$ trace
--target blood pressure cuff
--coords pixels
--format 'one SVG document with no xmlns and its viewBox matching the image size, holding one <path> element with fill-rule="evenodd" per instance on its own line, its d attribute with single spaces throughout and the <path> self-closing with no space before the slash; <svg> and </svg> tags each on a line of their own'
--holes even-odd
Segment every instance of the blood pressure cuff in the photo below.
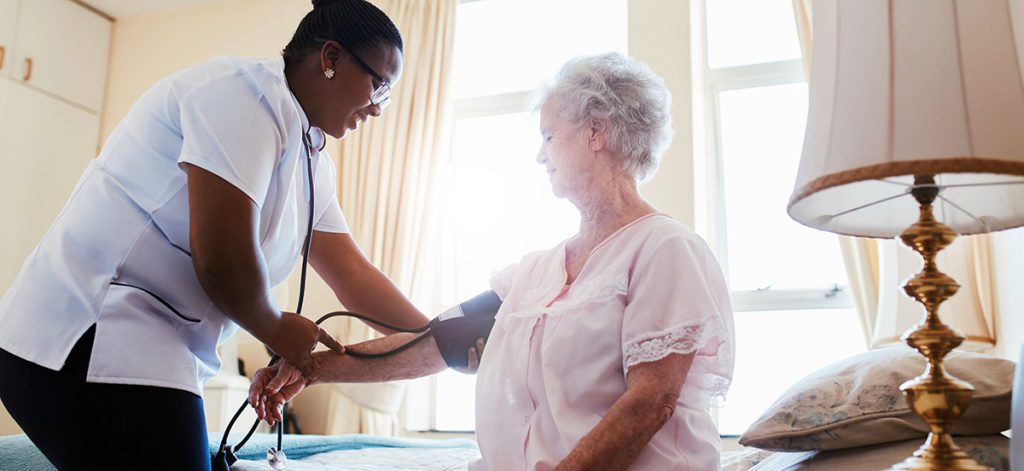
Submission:
<svg viewBox="0 0 1024 471">
<path fill-rule="evenodd" d="M 468 367 L 468 351 L 470 347 L 475 345 L 478 338 L 487 339 L 495 322 L 495 317 L 502 303 L 496 293 L 492 291 L 486 291 L 444 312 L 430 322 L 431 331 L 440 352 L 446 363 L 450 367 Z"/>
</svg>

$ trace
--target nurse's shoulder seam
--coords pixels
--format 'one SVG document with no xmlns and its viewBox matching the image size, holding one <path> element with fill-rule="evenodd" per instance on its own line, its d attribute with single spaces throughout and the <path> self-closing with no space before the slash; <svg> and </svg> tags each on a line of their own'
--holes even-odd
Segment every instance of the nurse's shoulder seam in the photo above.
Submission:
<svg viewBox="0 0 1024 471">
<path fill-rule="evenodd" d="M 254 106 L 264 100 L 272 106 L 267 109 L 278 124 L 285 125 L 285 117 L 283 111 L 292 111 L 290 106 L 280 106 L 290 104 L 290 92 L 280 76 L 267 66 L 268 60 L 243 58 L 221 55 L 170 76 L 172 86 L 179 94 L 179 101 L 185 101 L 197 94 L 207 92 L 216 85 L 232 85 L 245 84 L 245 87 L 229 87 L 221 92 L 234 92 L 236 96 L 226 95 L 232 98 L 247 98 Z M 179 84 L 189 89 L 181 95 Z M 240 92 L 247 92 L 243 96 Z M 199 78 L 193 82 L 193 78 Z"/>
<path fill-rule="evenodd" d="M 231 56 L 219 56 L 179 73 L 171 79 L 171 88 L 177 97 L 179 109 L 191 100 L 229 100 L 229 106 L 235 109 L 232 114 L 242 119 L 252 119 L 257 116 L 269 118 L 269 123 L 276 132 L 277 143 L 283 150 L 287 145 L 290 127 L 301 121 L 292 105 L 290 93 L 287 86 L 275 72 L 268 67 L 266 60 L 239 58 Z M 242 104 L 249 104 L 245 111 L 236 111 Z"/>
</svg>

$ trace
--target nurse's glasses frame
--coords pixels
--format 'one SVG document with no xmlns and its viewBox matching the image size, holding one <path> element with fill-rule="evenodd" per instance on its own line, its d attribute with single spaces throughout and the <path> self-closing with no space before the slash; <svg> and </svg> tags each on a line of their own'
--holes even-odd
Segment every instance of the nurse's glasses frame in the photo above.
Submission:
<svg viewBox="0 0 1024 471">
<path fill-rule="evenodd" d="M 378 73 L 362 59 L 350 48 L 335 39 L 334 41 L 342 48 L 360 65 L 363 70 L 381 84 L 372 91 L 370 99 L 370 104 L 374 106 L 378 106 L 382 108 L 388 104 L 391 91 L 391 84 Z M 321 44 L 326 43 L 328 39 L 316 37 L 314 41 Z"/>
</svg>

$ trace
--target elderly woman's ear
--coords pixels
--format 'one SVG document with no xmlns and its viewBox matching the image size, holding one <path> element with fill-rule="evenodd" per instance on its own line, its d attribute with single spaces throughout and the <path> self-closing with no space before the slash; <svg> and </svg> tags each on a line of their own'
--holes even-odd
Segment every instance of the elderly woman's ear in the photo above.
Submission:
<svg viewBox="0 0 1024 471">
<path fill-rule="evenodd" d="M 609 130 L 609 124 L 607 119 L 597 118 L 590 118 L 589 123 L 589 135 L 588 133 L 590 149 L 595 152 L 605 149 Z"/>
</svg>

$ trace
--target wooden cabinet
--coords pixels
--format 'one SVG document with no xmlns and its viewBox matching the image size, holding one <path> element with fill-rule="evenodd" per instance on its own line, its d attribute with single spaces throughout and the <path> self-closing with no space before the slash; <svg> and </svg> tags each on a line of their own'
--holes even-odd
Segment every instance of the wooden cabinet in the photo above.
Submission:
<svg viewBox="0 0 1024 471">
<path fill-rule="evenodd" d="M 13 46 L 14 42 L 18 11 L 20 0 L 0 0 L 0 74 L 5 74 L 9 70 L 12 59 Z"/>
<path fill-rule="evenodd" d="M 0 68 L 0 296 L 10 286 L 28 255 L 41 239 L 64 205 L 82 171 L 97 152 L 99 135 L 100 113 L 106 77 L 111 21 L 69 0 L 0 0 L 0 45 L 3 49 L 3 62 Z"/>
<path fill-rule="evenodd" d="M 107 67 L 111 27 L 110 21 L 68 0 L 0 0 L 0 47 L 6 47 L 5 64 L 0 73 L 31 88 L 51 94 L 98 113 L 101 108 Z"/>
</svg>

